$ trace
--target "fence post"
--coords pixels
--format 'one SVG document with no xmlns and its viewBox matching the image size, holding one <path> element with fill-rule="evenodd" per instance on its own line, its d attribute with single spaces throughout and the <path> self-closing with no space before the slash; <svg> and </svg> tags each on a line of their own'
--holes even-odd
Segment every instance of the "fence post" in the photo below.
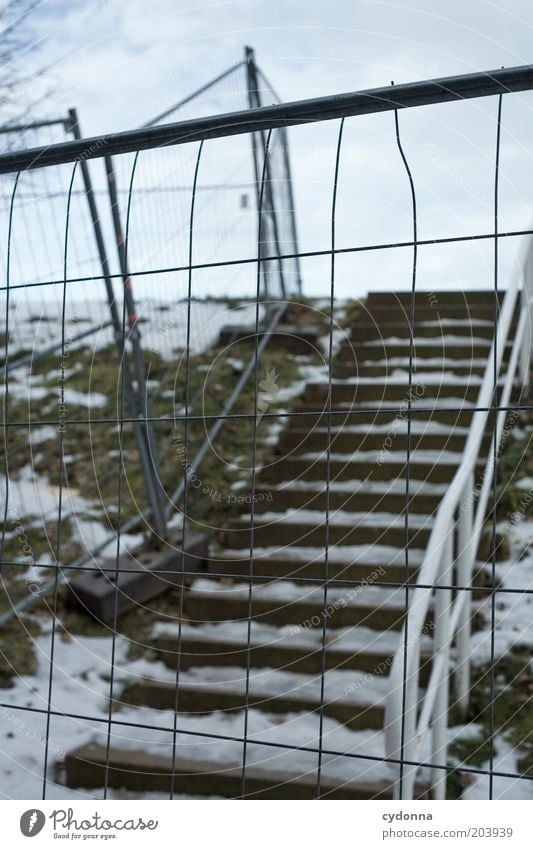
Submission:
<svg viewBox="0 0 533 849">
<path fill-rule="evenodd" d="M 137 408 L 141 417 L 140 428 L 141 438 L 138 443 L 141 465 L 152 513 L 155 529 L 159 536 L 166 537 L 166 521 L 163 500 L 158 453 L 152 422 L 150 420 L 145 368 L 140 335 L 128 267 L 124 235 L 122 230 L 113 162 L 111 156 L 105 156 L 105 163 L 110 203 L 119 261 L 123 283 L 123 290 L 129 329 L 128 337 L 131 341 L 137 389 Z"/>
<path fill-rule="evenodd" d="M 288 184 L 288 196 L 290 207 L 289 211 L 291 223 L 291 230 L 293 245 L 292 252 L 296 254 L 295 260 L 296 270 L 296 281 L 298 293 L 301 297 L 303 288 L 298 243 L 298 238 L 296 220 L 296 214 L 290 160 L 288 138 L 287 128 L 282 128 L 281 133 L 284 155 L 284 160 L 287 184 Z"/>
<path fill-rule="evenodd" d="M 162 536 L 166 533 L 166 525 L 159 490 L 159 482 L 156 477 L 157 491 L 153 491 L 154 470 L 149 449 L 147 450 L 145 434 L 139 418 L 142 413 L 143 408 L 139 406 L 134 387 L 125 342 L 122 331 L 122 322 L 117 307 L 107 252 L 88 164 L 86 160 L 80 157 L 80 167 L 88 204 L 112 322 L 119 361 L 123 370 L 124 380 L 124 389 L 133 424 L 134 432 L 139 453 L 141 467 L 157 532 Z M 76 109 L 70 109 L 66 127 L 77 141 L 82 137 Z"/>
<path fill-rule="evenodd" d="M 433 710 L 431 764 L 445 767 L 447 758 L 447 739 L 449 692 L 449 664 L 452 591 L 447 587 L 451 586 L 453 562 L 453 525 L 451 525 L 444 540 L 440 571 L 436 583 L 434 613 L 435 631 L 433 660 L 441 660 L 441 670 Z M 433 769 L 432 776 L 433 799 L 442 800 L 446 798 L 446 769 Z"/>
<path fill-rule="evenodd" d="M 260 233 L 261 248 L 268 239 L 267 215 L 272 225 L 275 251 L 278 257 L 281 253 L 276 207 L 274 201 L 270 164 L 267 159 L 265 166 L 265 177 L 264 194 L 262 206 L 262 218 L 265 222 L 265 240 Z M 254 52 L 253 48 L 245 47 L 245 54 L 247 75 L 248 97 L 250 108 L 254 108 L 262 106 Z M 258 197 L 260 189 L 260 176 L 262 169 L 258 160 L 258 154 L 255 142 L 257 134 L 253 132 L 252 140 L 254 167 Z M 278 259 L 280 290 L 281 297 L 285 299 L 287 293 L 285 283 L 282 259 Z M 266 142 L 267 134 L 262 130 L 259 135 L 264 160 L 267 156 Z M 267 274 L 265 270 L 265 283 Z M 266 294 L 268 298 L 268 290 Z"/>
</svg>

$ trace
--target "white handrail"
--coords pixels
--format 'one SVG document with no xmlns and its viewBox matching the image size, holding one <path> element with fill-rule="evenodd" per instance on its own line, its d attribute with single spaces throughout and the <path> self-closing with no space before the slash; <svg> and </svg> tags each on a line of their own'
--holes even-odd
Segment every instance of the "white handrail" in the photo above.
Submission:
<svg viewBox="0 0 533 849">
<path fill-rule="evenodd" d="M 470 586 L 475 556 L 483 525 L 494 466 L 494 449 L 490 450 L 483 477 L 483 484 L 478 495 L 476 516 L 473 522 L 474 477 L 494 392 L 494 374 L 500 375 L 504 351 L 508 342 L 519 291 L 517 280 L 506 292 L 463 453 L 462 460 L 437 511 L 422 565 L 415 584 L 408 592 L 408 608 L 399 646 L 390 670 L 390 690 L 386 705 L 385 724 L 387 758 L 404 763 L 395 787 L 396 796 L 408 799 L 413 797 L 419 755 L 424 738 L 430 729 L 432 734 L 431 763 L 436 766 L 446 766 L 446 735 L 450 676 L 449 659 L 452 640 L 457 640 L 458 701 L 463 710 L 468 705 L 469 682 L 469 654 L 471 591 L 461 592 L 453 602 L 450 590 L 439 590 L 435 601 L 432 670 L 424 698 L 419 702 L 420 643 L 434 596 L 433 587 L 450 585 L 454 560 L 457 567 L 459 585 Z M 530 306 L 533 302 L 533 241 L 524 264 L 524 282 L 520 318 L 513 340 L 513 346 L 502 390 L 502 406 L 508 404 L 518 365 L 525 383 L 529 376 L 530 340 Z M 434 798 L 444 798 L 446 769 L 434 769 L 432 787 Z M 497 417 L 496 439 L 500 441 L 506 416 L 502 410 Z M 457 523 L 459 530 L 459 550 L 454 558 L 453 540 Z M 459 507 L 460 512 L 456 523 L 456 513 Z"/>
</svg>

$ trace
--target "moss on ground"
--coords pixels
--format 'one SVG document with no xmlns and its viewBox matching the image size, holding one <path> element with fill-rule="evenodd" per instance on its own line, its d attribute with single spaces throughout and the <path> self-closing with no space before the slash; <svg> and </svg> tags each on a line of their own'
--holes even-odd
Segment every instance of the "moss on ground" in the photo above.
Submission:
<svg viewBox="0 0 533 849">
<path fill-rule="evenodd" d="M 35 621 L 24 617 L 12 621 L 3 626 L 0 632 L 0 688 L 12 687 L 14 679 L 18 676 L 33 675 L 36 671 L 36 659 L 33 642 L 33 638 L 41 632 L 39 626 Z"/>
<path fill-rule="evenodd" d="M 520 481 L 533 476 L 533 432 L 526 432 L 525 435 L 514 436 L 512 432 L 507 440 L 498 462 L 498 519 L 510 519 L 517 514 L 529 519 L 533 517 L 533 493 L 519 486 Z M 528 424 L 528 417 L 523 414 L 518 425 Z"/>
</svg>

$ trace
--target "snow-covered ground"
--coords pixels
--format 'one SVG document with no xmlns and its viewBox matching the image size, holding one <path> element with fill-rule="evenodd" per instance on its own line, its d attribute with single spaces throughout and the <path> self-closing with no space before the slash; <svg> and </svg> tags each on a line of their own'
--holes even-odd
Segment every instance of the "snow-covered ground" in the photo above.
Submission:
<svg viewBox="0 0 533 849">
<path fill-rule="evenodd" d="M 50 728 L 49 762 L 60 761 L 68 750 L 91 741 L 105 745 L 107 738 L 107 712 L 110 690 L 111 638 L 56 635 L 51 710 L 70 713 L 71 717 L 52 716 Z M 45 745 L 51 635 L 50 630 L 35 639 L 38 667 L 35 675 L 16 678 L 13 688 L 2 691 L 1 783 L 12 798 L 37 798 L 41 791 Z M 277 716 L 252 709 L 249 714 L 249 740 L 247 762 L 268 769 L 311 772 L 316 769 L 316 754 L 268 747 L 267 743 L 314 748 L 318 738 L 318 716 L 304 713 Z M 350 731 L 326 716 L 322 746 L 347 756 L 327 755 L 324 760 L 324 774 L 347 781 L 392 778 L 391 768 L 379 760 L 385 753 L 382 731 Z M 214 742 L 201 734 L 215 734 L 239 738 L 243 732 L 243 714 L 217 712 L 204 717 L 177 716 L 178 757 L 237 763 L 242 760 L 242 743 L 230 739 Z M 173 712 L 123 706 L 119 712 L 112 713 L 111 744 L 167 756 L 171 751 L 174 722 Z M 533 648 L 532 596 L 522 593 L 501 593 L 496 606 L 495 652 L 500 657 L 516 646 Z M 533 522 L 524 522 L 511 532 L 512 555 L 509 561 L 496 566 L 504 587 L 533 590 Z M 146 677 L 172 682 L 175 674 L 161 664 L 142 660 L 126 661 L 127 641 L 118 636 L 113 693 L 117 696 L 125 682 Z M 271 670 L 258 670 L 254 682 L 254 692 L 309 695 L 317 692 L 318 676 L 293 675 Z M 348 684 L 357 674 L 353 671 L 328 674 L 325 697 L 364 701 L 370 693 L 379 700 L 386 696 L 386 677 L 365 677 L 365 686 L 350 692 Z M 395 635 L 378 635 L 364 628 L 328 632 L 328 643 L 349 650 L 371 647 L 383 651 L 392 649 Z M 201 667 L 182 672 L 181 683 L 242 688 L 243 669 Z M 316 648 L 322 637 L 318 629 L 306 629 L 292 635 L 272 626 L 254 624 L 251 642 L 275 646 L 281 639 Z M 195 627 L 183 625 L 183 637 L 196 635 L 245 643 L 246 622 Z M 493 798 L 533 798 L 533 782 L 494 777 Z M 516 773 L 519 754 L 501 735 L 496 738 L 495 771 Z M 49 768 L 48 798 L 84 798 L 101 795 L 100 791 L 70 790 L 55 782 L 53 768 Z M 477 664 L 490 659 L 490 620 L 474 637 L 472 656 Z M 464 794 L 467 799 L 488 798 L 488 776 L 472 776 Z M 450 741 L 471 738 L 477 733 L 476 725 L 450 728 Z M 154 628 L 154 634 L 177 633 L 177 626 L 163 621 Z M 283 595 L 301 595 L 301 587 L 283 587 Z M 197 588 L 200 592 L 213 589 L 212 582 L 205 580 Z M 246 593 L 246 587 L 233 587 L 229 593 Z M 198 736 L 180 735 L 179 731 L 198 732 Z M 273 589 L 261 592 L 272 596 Z"/>
<path fill-rule="evenodd" d="M 107 708 L 110 690 L 111 641 L 107 638 L 72 636 L 66 640 L 56 637 L 51 709 L 73 715 L 52 717 L 49 741 L 50 761 L 61 760 L 70 749 L 91 741 L 105 745 L 107 738 Z M 2 786 L 9 789 L 9 798 L 39 798 L 42 787 L 42 773 L 46 743 L 46 715 L 50 660 L 50 633 L 36 638 L 38 669 L 36 675 L 17 679 L 13 688 L 3 691 L 1 761 Z M 286 744 L 290 746 L 316 747 L 318 731 L 318 714 L 291 714 L 282 718 L 251 710 L 249 716 L 247 763 L 267 769 L 314 772 L 317 762 L 315 754 L 267 747 L 263 743 Z M 242 759 L 242 743 L 230 739 L 214 742 L 201 734 L 219 734 L 229 737 L 242 737 L 244 718 L 243 713 L 227 714 L 217 712 L 203 717 L 177 716 L 177 730 L 198 732 L 199 736 L 177 735 L 179 757 L 239 764 Z M 123 708 L 113 717 L 111 745 L 170 756 L 175 716 L 172 711 L 158 711 L 141 707 Z M 384 755 L 382 733 L 370 731 L 353 732 L 326 718 L 324 726 L 323 747 L 343 753 L 380 757 Z M 330 755 L 324 758 L 324 774 L 347 780 L 374 780 L 391 776 L 388 766 L 376 761 Z M 157 674 L 169 677 L 169 672 L 160 665 L 141 660 L 128 663 L 124 660 L 128 643 L 122 638 L 117 638 L 115 695 L 120 692 L 121 684 L 127 679 Z M 102 794 L 89 791 L 73 791 L 55 783 L 51 768 L 47 794 L 49 798 L 88 798 Z M 21 705 L 32 710 L 18 710 L 12 706 Z"/>
<path fill-rule="evenodd" d="M 61 342 L 62 305 L 59 300 L 25 298 L 20 297 L 11 304 L 9 312 L 9 356 L 13 361 L 21 350 L 37 352 Z M 153 299 L 142 299 L 137 302 L 137 314 L 144 347 L 157 353 L 167 360 L 175 359 L 176 352 L 185 348 L 187 339 L 188 305 L 184 299 L 176 302 Z M 114 343 L 112 327 L 107 326 L 110 321 L 110 313 L 107 303 L 102 300 L 89 299 L 68 304 L 65 319 L 65 348 L 72 351 L 85 346 L 96 352 Z M 256 308 L 254 303 L 232 308 L 219 302 L 192 300 L 190 307 L 190 349 L 193 354 L 201 353 L 216 343 L 221 328 L 225 325 L 255 324 Z M 76 337 L 92 328 L 97 328 L 96 333 L 75 342 Z M 260 306 L 259 317 L 264 315 Z M 122 321 L 122 311 L 119 307 L 119 314 Z"/>
<path fill-rule="evenodd" d="M 512 649 L 524 649 L 533 652 L 533 522 L 525 520 L 513 527 L 508 524 L 499 526 L 499 530 L 507 534 L 510 545 L 510 556 L 507 561 L 495 563 L 496 580 L 501 581 L 501 588 L 513 591 L 497 593 L 494 613 L 494 629 L 492 629 L 492 613 L 490 604 L 485 607 L 485 626 L 473 635 L 471 655 L 475 666 L 487 664 L 493 659 L 504 658 Z M 494 776 L 492 799 L 533 799 L 533 781 Z M 519 774 L 518 762 L 521 755 L 520 751 L 511 746 L 505 735 L 497 734 L 494 741 L 495 753 L 492 769 L 498 773 Z M 490 799 L 489 776 L 486 775 L 473 776 L 464 793 L 464 799 Z M 476 726 L 465 728 L 463 739 L 476 732 Z M 480 768 L 488 773 L 492 765 L 487 761 Z M 461 729 L 456 729 L 458 738 L 462 734 Z"/>
</svg>

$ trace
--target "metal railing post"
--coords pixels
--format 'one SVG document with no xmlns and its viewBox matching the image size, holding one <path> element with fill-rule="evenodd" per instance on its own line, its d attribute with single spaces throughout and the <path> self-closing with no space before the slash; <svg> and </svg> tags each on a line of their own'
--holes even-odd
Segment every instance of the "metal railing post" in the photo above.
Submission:
<svg viewBox="0 0 533 849">
<path fill-rule="evenodd" d="M 408 671 L 406 683 L 405 713 L 404 724 L 404 738 L 403 759 L 409 763 L 404 765 L 401 786 L 401 798 L 405 800 L 413 800 L 415 793 L 415 782 L 418 768 L 408 762 L 416 760 L 417 749 L 416 744 L 416 728 L 418 709 L 420 648 L 417 636 L 417 645 L 412 656 L 412 669 Z"/>
<path fill-rule="evenodd" d="M 474 477 L 472 473 L 467 479 L 462 498 L 462 502 L 459 506 L 458 525 L 458 549 L 456 570 L 457 574 L 457 585 L 467 589 L 457 591 L 464 594 L 456 639 L 457 656 L 455 670 L 455 682 L 457 703 L 462 715 L 465 716 L 469 706 L 470 688 L 470 648 L 472 597 L 470 589 L 472 583 L 473 567 L 475 552 L 473 548 L 474 501 Z"/>
<path fill-rule="evenodd" d="M 533 281 L 532 277 L 533 271 L 532 265 L 533 261 L 532 253 L 533 249 L 533 241 L 528 250 L 524 264 L 523 281 L 523 287 L 521 295 L 522 302 L 521 309 L 527 314 L 527 320 L 520 360 L 520 374 L 522 385 L 526 390 L 529 398 L 530 376 L 533 335 Z"/>
<path fill-rule="evenodd" d="M 452 582 L 453 552 L 453 523 L 451 523 L 444 540 L 441 565 L 435 586 L 434 617 L 434 662 L 440 655 L 442 666 L 438 683 L 433 712 L 432 735 L 432 748 L 431 763 L 435 766 L 446 766 L 447 754 L 447 737 L 450 675 L 449 674 L 449 662 L 451 635 L 451 618 L 452 590 L 448 588 Z M 442 800 L 446 798 L 446 769 L 433 769 L 432 776 L 433 799 Z"/>
</svg>

